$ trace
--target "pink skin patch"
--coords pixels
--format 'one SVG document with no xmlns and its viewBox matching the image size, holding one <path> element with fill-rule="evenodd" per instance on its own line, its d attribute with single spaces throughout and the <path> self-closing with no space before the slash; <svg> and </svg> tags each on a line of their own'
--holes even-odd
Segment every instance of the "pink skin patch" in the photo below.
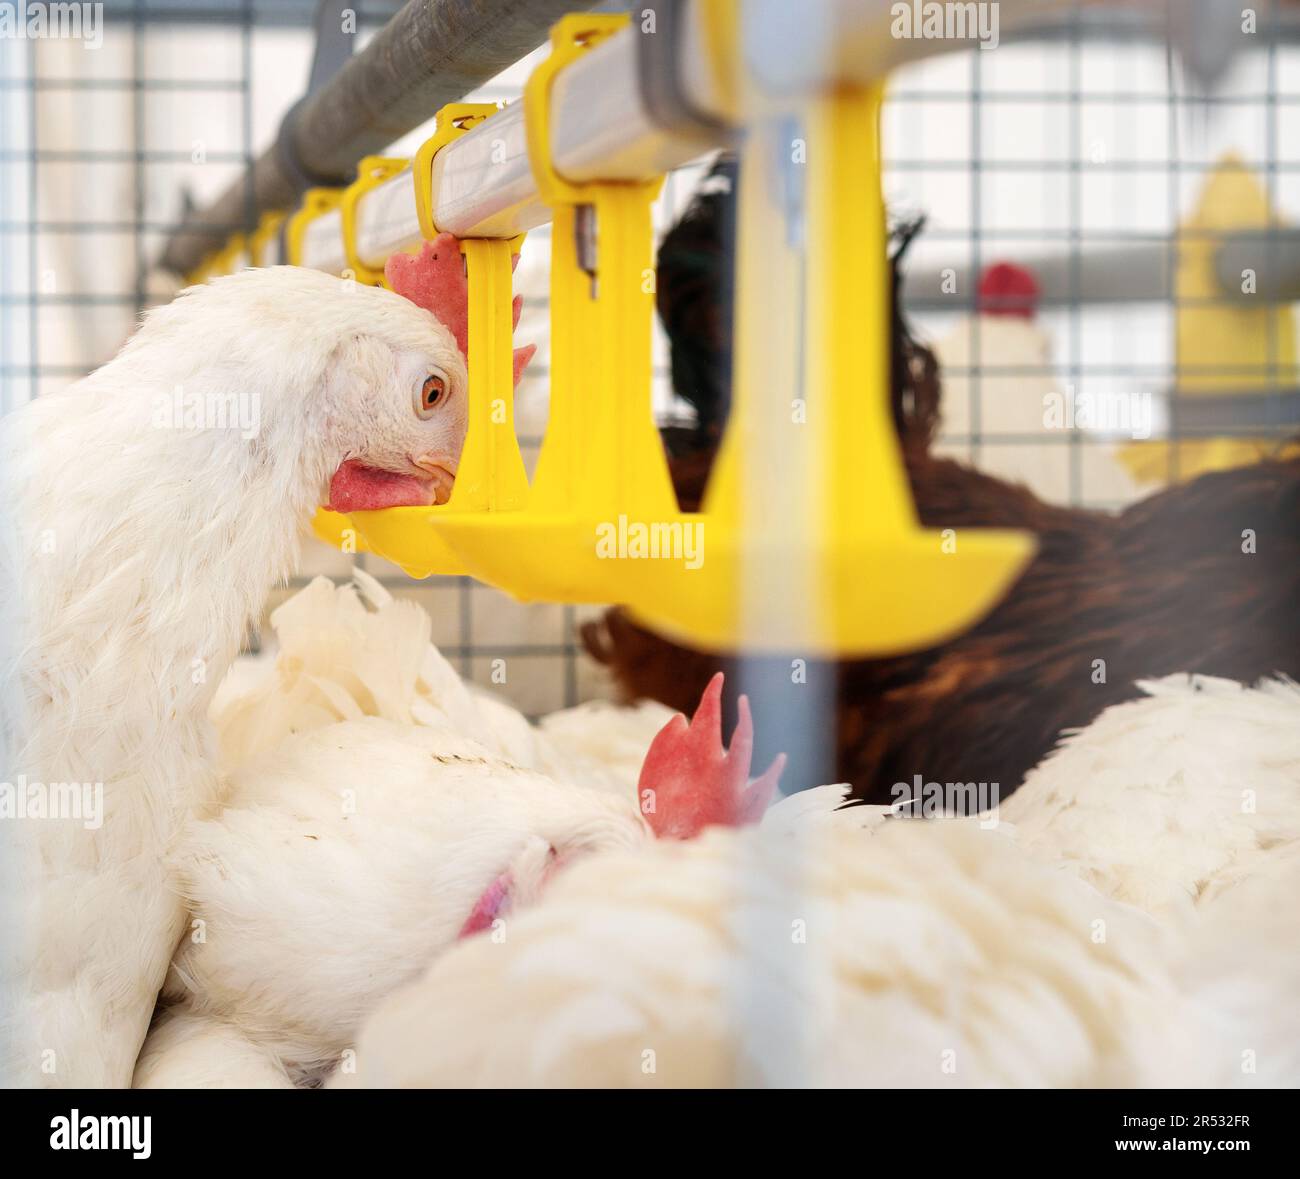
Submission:
<svg viewBox="0 0 1300 1179">
<path fill-rule="evenodd" d="M 495 921 L 510 911 L 513 907 L 515 884 L 513 872 L 508 869 L 496 877 L 480 897 L 458 933 L 457 941 L 490 929 Z M 547 885 L 559 869 L 567 863 L 570 857 L 558 853 L 551 847 L 539 884 L 539 891 Z"/>
<path fill-rule="evenodd" d="M 433 478 L 391 472 L 367 466 L 355 460 L 346 460 L 338 469 L 330 481 L 328 509 L 340 513 L 371 510 L 402 506 L 428 506 L 437 502 L 437 490 Z"/>
<path fill-rule="evenodd" d="M 483 893 L 458 933 L 459 940 L 490 929 L 495 921 L 510 910 L 514 885 L 513 873 L 508 870 L 495 879 Z"/>
<path fill-rule="evenodd" d="M 638 784 L 638 794 L 645 819 L 658 838 L 690 839 L 710 825 L 738 827 L 758 822 L 773 797 L 786 761 L 781 753 L 761 776 L 750 783 L 748 779 L 753 747 L 753 726 L 747 698 L 742 695 L 738 702 L 739 719 L 729 751 L 723 748 L 721 736 L 721 697 L 724 679 L 721 671 L 712 678 L 690 723 L 679 713 L 655 737 L 644 760 Z"/>
</svg>

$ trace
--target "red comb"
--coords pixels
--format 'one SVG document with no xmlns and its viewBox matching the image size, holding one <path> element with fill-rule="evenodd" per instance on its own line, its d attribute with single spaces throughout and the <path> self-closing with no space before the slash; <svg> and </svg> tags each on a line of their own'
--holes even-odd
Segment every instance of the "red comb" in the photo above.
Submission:
<svg viewBox="0 0 1300 1179">
<path fill-rule="evenodd" d="M 753 743 L 753 727 L 747 697 L 739 698 L 739 720 L 728 751 L 723 749 L 721 737 L 721 697 L 724 675 L 719 671 L 709 683 L 691 722 L 678 713 L 655 737 L 644 760 L 637 790 L 646 820 L 659 838 L 691 839 L 708 825 L 741 826 L 758 822 L 772 797 L 786 761 L 782 753 L 760 777 L 747 786 Z"/>
<path fill-rule="evenodd" d="M 433 314 L 452 333 L 462 354 L 468 357 L 468 285 L 458 240 L 451 233 L 441 233 L 433 242 L 425 241 L 418 255 L 399 253 L 390 256 L 385 267 L 385 276 L 392 290 Z M 536 345 L 528 345 L 514 351 L 514 384 L 518 383 L 524 369 L 536 350 Z M 522 296 L 513 299 L 513 325 L 518 325 L 522 307 Z M 517 264 L 518 254 L 512 260 Z"/>
<path fill-rule="evenodd" d="M 1013 315 L 1033 319 L 1040 293 L 1040 287 L 1033 273 L 1026 268 L 1011 263 L 1001 262 L 988 266 L 981 276 L 978 291 L 978 311 L 985 315 Z"/>
</svg>

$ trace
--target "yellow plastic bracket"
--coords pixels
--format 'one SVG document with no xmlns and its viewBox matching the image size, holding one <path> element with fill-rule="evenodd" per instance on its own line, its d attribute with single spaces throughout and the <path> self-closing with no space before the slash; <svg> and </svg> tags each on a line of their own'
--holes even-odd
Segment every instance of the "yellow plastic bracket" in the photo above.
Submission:
<svg viewBox="0 0 1300 1179">
<path fill-rule="evenodd" d="M 359 257 L 356 241 L 356 227 L 357 205 L 365 194 L 405 168 L 409 161 L 403 157 L 368 156 L 363 158 L 358 165 L 356 180 L 344 190 L 338 205 L 341 216 L 344 249 L 347 266 L 356 281 L 371 286 L 384 285 L 384 271 L 367 266 Z"/>
<path fill-rule="evenodd" d="M 336 188 L 311 188 L 304 193 L 300 208 L 290 216 L 286 230 L 286 261 L 292 265 L 301 265 L 304 236 L 310 222 L 322 215 L 338 208 L 345 190 Z"/>
<path fill-rule="evenodd" d="M 266 212 L 261 215 L 257 228 L 249 238 L 249 258 L 251 266 L 260 267 L 266 265 L 266 248 L 279 231 L 285 219 L 284 212 Z"/>
<path fill-rule="evenodd" d="M 523 598 L 625 602 L 648 623 L 700 646 L 823 655 L 886 654 L 933 645 L 974 624 L 997 602 L 1035 550 L 1032 536 L 1005 531 L 919 527 L 889 407 L 890 285 L 879 151 L 880 90 L 844 87 L 805 101 L 755 100 L 750 78 L 735 80 L 749 113 L 741 193 L 735 381 L 731 416 L 701 514 L 678 512 L 650 402 L 650 331 L 654 287 L 650 211 L 659 183 L 573 183 L 558 174 L 550 157 L 549 106 L 552 82 L 565 65 L 626 23 L 626 17 L 565 17 L 552 31 L 552 55 L 530 77 L 523 97 L 530 159 L 542 196 L 552 207 L 550 418 L 531 489 L 521 481 L 510 415 L 509 243 L 463 242 L 470 275 L 471 386 L 469 435 L 452 500 L 446 507 L 354 514 L 371 547 L 417 575 L 434 570 L 442 544 L 465 572 Z M 790 175 L 789 119 L 799 117 L 812 150 Z"/>
<path fill-rule="evenodd" d="M 1179 228 L 1175 292 L 1175 373 L 1177 380 L 1171 396 L 1184 398 L 1295 385 L 1298 379 L 1295 312 L 1292 305 L 1253 300 L 1224 304 L 1214 263 L 1226 234 L 1242 230 L 1270 231 L 1284 224 L 1263 180 L 1236 154 L 1229 152 L 1206 174 L 1196 206 Z M 1250 436 L 1240 434 L 1166 440 L 1136 440 L 1118 448 L 1118 456 L 1138 483 L 1150 485 L 1190 479 L 1208 471 L 1230 469 L 1289 453 L 1282 438 L 1265 434 Z"/>
<path fill-rule="evenodd" d="M 468 293 L 469 400 L 469 425 L 458 474 L 446 513 L 515 511 L 523 507 L 528 497 L 528 483 L 515 432 L 513 405 L 512 259 L 516 243 L 512 240 L 469 239 L 461 242 L 461 249 L 466 258 L 469 289 Z"/>
<path fill-rule="evenodd" d="M 444 506 L 421 508 L 398 508 L 350 514 L 360 546 L 399 565 L 409 576 L 460 575 L 468 572 L 456 548 L 447 543 L 444 534 L 458 524 L 466 525 L 457 535 L 473 534 L 476 527 L 500 513 L 517 514 L 528 498 L 527 476 L 518 447 L 513 414 L 512 268 L 513 240 L 470 239 L 460 242 L 468 273 L 469 370 L 468 431 L 450 501 Z M 315 528 L 318 536 L 337 545 L 341 527 L 333 513 L 319 512 Z"/>
<path fill-rule="evenodd" d="M 341 516 L 321 510 L 312 525 L 318 537 L 341 548 L 345 540 L 357 551 L 371 551 L 399 565 L 409 576 L 462 575 L 468 570 L 440 533 L 444 520 L 521 509 L 529 496 L 527 478 L 514 427 L 513 384 L 512 259 L 525 240 L 522 234 L 507 240 L 472 239 L 460 241 L 468 282 L 469 378 L 467 435 L 451 500 L 441 507 L 389 509 Z M 432 218 L 430 186 L 433 156 L 444 146 L 499 110 L 496 105 L 455 103 L 438 111 L 436 133 L 421 146 L 411 165 L 423 238 L 433 239 L 439 231 Z"/>
<path fill-rule="evenodd" d="M 550 98 L 554 81 L 559 72 L 587 51 L 628 25 L 631 15 L 625 14 L 571 14 L 561 18 L 551 29 L 551 52 L 531 73 L 524 87 L 525 131 L 530 164 L 542 200 L 549 205 L 578 204 L 587 200 L 586 187 L 569 183 L 555 170 L 551 156 Z"/>
<path fill-rule="evenodd" d="M 738 0 L 709 0 L 699 9 L 704 37 L 704 51 L 711 64 L 711 72 L 718 90 L 717 98 L 728 118 L 734 122 L 738 119 L 748 96 L 742 91 L 747 81 L 741 67 L 741 48 L 739 43 Z"/>
<path fill-rule="evenodd" d="M 422 237 L 426 240 L 434 240 L 441 232 L 433 217 L 432 175 L 433 161 L 438 151 L 500 111 L 500 107 L 492 103 L 448 103 L 435 114 L 435 132 L 420 147 L 411 161 L 416 209 Z M 527 235 L 522 233 L 509 240 L 511 256 L 519 253 Z M 475 263 L 467 256 L 467 275 Z"/>
<path fill-rule="evenodd" d="M 650 207 L 662 182 L 570 184 L 555 171 L 549 155 L 549 102 L 553 79 L 569 62 L 627 23 L 627 16 L 566 16 L 552 29 L 552 55 L 537 67 L 525 86 L 525 120 L 530 159 L 543 200 L 553 208 L 551 279 L 551 392 L 549 420 L 532 486 L 523 510 L 443 517 L 436 525 L 471 574 L 526 600 L 619 601 L 624 592 L 623 580 L 637 572 L 624 563 L 604 559 L 597 545 L 598 529 L 619 512 L 658 519 L 677 510 L 651 408 L 651 329 L 654 283 Z M 594 259 L 580 257 L 578 234 L 582 217 L 594 218 Z"/>
<path fill-rule="evenodd" d="M 655 628 L 707 647 L 821 655 L 881 655 L 935 645 L 977 622 L 998 600 L 1035 550 L 1031 536 L 1007 531 L 920 528 L 889 409 L 890 281 L 879 153 L 880 89 L 841 89 L 809 100 L 797 109 L 809 147 L 807 163 L 790 165 L 788 109 L 754 121 L 744 147 L 739 217 L 736 356 L 731 417 L 700 516 L 682 520 L 695 526 L 696 569 L 675 561 L 647 560 L 630 604 L 635 614 Z M 802 217 L 792 233 L 785 178 L 802 193 Z"/>
<path fill-rule="evenodd" d="M 449 103 L 440 108 L 435 117 L 435 132 L 419 148 L 412 161 L 415 203 L 423 239 L 432 240 L 440 233 L 433 219 L 431 182 L 433 158 L 442 147 L 498 112 L 500 108 L 494 103 Z"/>
</svg>

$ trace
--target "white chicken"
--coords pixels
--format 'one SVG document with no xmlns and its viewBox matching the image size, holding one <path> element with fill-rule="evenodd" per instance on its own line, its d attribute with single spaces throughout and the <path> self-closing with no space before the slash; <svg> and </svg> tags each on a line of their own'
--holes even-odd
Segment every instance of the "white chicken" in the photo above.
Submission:
<svg viewBox="0 0 1300 1179">
<path fill-rule="evenodd" d="M 190 904 L 193 934 L 181 942 L 165 992 L 171 1006 L 148 1038 L 135 1074 L 137 1087 L 315 1083 L 344 1059 L 363 1015 L 461 936 L 499 926 L 510 909 L 531 903 L 555 873 L 594 851 L 633 847 L 652 834 L 689 839 L 705 822 L 741 823 L 755 820 L 780 772 L 780 762 L 747 787 L 751 740 L 746 709 L 728 755 L 719 745 L 721 677 L 712 684 L 692 725 L 671 721 L 652 742 L 632 735 L 663 710 L 599 709 L 603 721 L 622 715 L 620 752 L 639 743 L 644 763 L 635 784 L 609 772 L 593 788 L 534 772 L 502 755 L 499 720 L 513 711 L 497 703 L 488 715 L 428 642 L 429 620 L 416 605 L 391 601 L 374 581 L 359 573 L 359 592 L 378 608 L 369 613 L 351 588 L 336 589 L 321 578 L 279 609 L 273 619 L 283 645 L 272 674 L 225 705 L 219 720 L 228 755 L 242 760 L 229 776 L 219 809 L 190 825 L 174 857 L 174 875 Z M 522 742 L 513 723 L 505 727 L 506 744 L 580 775 L 587 761 L 565 757 L 543 731 Z"/>
<path fill-rule="evenodd" d="M 1072 819 L 1094 777 L 1118 800 L 1089 740 L 1070 742 L 1023 805 L 1024 846 L 963 824 L 890 822 L 872 839 L 852 811 L 797 838 L 719 832 L 684 847 L 650 841 L 646 823 L 665 836 L 754 819 L 775 779 L 771 771 L 746 793 L 748 733 L 702 777 L 698 757 L 647 759 L 653 811 L 565 757 L 560 724 L 539 735 L 450 684 L 419 643 L 395 662 L 403 689 L 387 697 L 364 668 L 347 684 L 304 664 L 272 694 L 232 703 L 221 719 L 232 776 L 224 798 L 208 711 L 214 689 L 272 585 L 291 569 L 305 521 L 327 496 L 342 510 L 446 499 L 465 431 L 465 365 L 453 333 L 396 295 L 286 268 L 231 276 L 154 313 L 117 359 L 66 393 L 38 401 L 0 426 L 4 694 L 0 714 L 6 784 L 20 786 L 28 817 L 5 823 L 4 1070 L 8 1084 L 125 1085 L 174 950 L 173 1010 L 155 1031 L 135 1079 L 150 1084 L 233 1077 L 268 1085 L 314 1082 L 360 1044 L 342 1083 L 636 1083 L 699 1082 L 1132 1083 L 1226 1076 L 1223 1032 L 1151 919 L 1096 893 L 1077 873 L 1156 910 L 1242 872 L 1242 850 L 1292 849 L 1296 758 L 1285 742 L 1263 746 L 1265 775 L 1244 760 L 1259 744 L 1189 746 L 1182 756 L 1224 755 L 1200 777 L 1223 821 L 1195 826 L 1153 878 L 1125 850 L 1117 873 Z M 59 784 L 102 784 L 103 825 L 39 813 Z M 1183 771 L 1171 764 L 1148 796 L 1162 832 L 1177 831 Z M 1228 820 L 1243 784 L 1285 799 L 1278 823 Z M 1232 991 L 1233 967 L 1205 955 L 1204 987 Z M 384 1000 L 459 937 L 492 929 L 442 956 L 426 976 Z M 671 725 L 663 750 L 689 745 L 695 731 Z M 546 903 L 516 918 L 507 914 L 545 886 Z M 717 729 L 716 698 L 704 707 L 705 728 Z M 1219 840 L 1217 851 L 1191 855 L 1196 840 Z"/>
<path fill-rule="evenodd" d="M 351 585 L 339 587 L 320 577 L 278 607 L 271 617 L 278 649 L 273 663 L 256 672 L 226 677 L 211 708 L 225 767 L 232 770 L 296 732 L 370 715 L 402 723 L 452 729 L 500 757 L 560 781 L 605 789 L 630 798 L 651 740 L 674 713 L 652 700 L 624 707 L 597 700 L 549 715 L 536 728 L 513 707 L 491 694 L 466 684 L 431 642 L 431 619 L 416 603 L 393 599 L 378 581 L 358 567 Z"/>
<path fill-rule="evenodd" d="M 0 423 L 0 478 L 4 480 L 0 546 L 0 600 L 4 637 L 0 731 L 5 786 L 22 792 L 26 817 L 3 823 L 6 879 L 2 1078 L 12 1085 L 119 1086 L 127 1085 L 168 963 L 183 928 L 184 904 L 163 863 L 189 818 L 212 804 L 217 787 L 207 706 L 272 586 L 291 572 L 306 523 L 327 497 L 341 510 L 446 500 L 466 430 L 466 366 L 454 337 L 433 315 L 394 293 L 284 266 L 222 278 L 150 313 L 116 358 L 64 392 L 34 401 Z M 102 800 L 102 824 L 48 814 L 62 784 L 78 784 Z"/>
<path fill-rule="evenodd" d="M 507 906 L 529 905 L 558 866 L 598 849 L 632 846 L 648 837 L 634 798 L 573 786 L 524 769 L 451 730 L 411 726 L 371 717 L 298 733 L 233 773 L 224 806 L 214 818 L 193 824 L 174 861 L 192 913 L 192 936 L 181 941 L 165 995 L 195 1014 L 220 1016 L 264 1048 L 298 1083 L 310 1083 L 336 1065 L 355 1034 L 358 1020 L 395 986 L 412 978 L 463 931 L 500 920 Z"/>
<path fill-rule="evenodd" d="M 1068 867 L 1108 896 L 1170 918 L 1216 897 L 1225 887 L 1267 871 L 1280 858 L 1300 852 L 1300 687 L 1287 680 L 1266 681 L 1253 689 L 1216 677 L 1178 675 L 1140 684 L 1148 697 L 1110 707 L 1085 729 L 1066 736 L 1060 746 L 1027 775 L 1024 783 L 1000 809 L 1001 817 L 1014 825 L 1021 840 L 1042 858 Z"/>
<path fill-rule="evenodd" d="M 803 840 L 719 831 L 691 844 L 655 845 L 591 858 L 557 881 L 544 902 L 510 923 L 505 938 L 467 940 L 437 961 L 422 979 L 394 993 L 363 1026 L 353 1064 L 330 1082 L 339 1087 L 590 1086 L 606 1087 L 749 1086 L 915 1087 L 1223 1085 L 1233 1083 L 1296 1083 L 1294 1048 L 1263 1035 L 1268 1014 L 1242 1002 L 1242 988 L 1290 1022 L 1286 1009 L 1300 974 L 1293 954 L 1262 978 L 1255 964 L 1278 957 L 1272 938 L 1300 932 L 1293 905 L 1229 947 L 1209 936 L 1186 945 L 1147 916 L 1106 899 L 1072 875 L 1044 863 L 1003 834 L 965 821 L 890 821 L 871 835 L 842 824 L 823 827 Z M 1242 1053 L 1259 1051 L 1258 1074 L 1242 1076 Z M 1299 883 L 1293 871 L 1272 901 Z"/>
<path fill-rule="evenodd" d="M 243 767 L 225 811 L 195 828 L 181 869 L 204 938 L 181 947 L 169 992 L 178 1003 L 149 1037 L 135 1080 L 145 1087 L 314 1083 L 335 1066 L 332 1084 L 1217 1084 L 1250 1080 L 1233 1069 L 1276 1028 L 1251 997 L 1277 1003 L 1297 981 L 1293 963 L 1276 949 L 1282 918 L 1244 904 L 1198 928 L 1188 897 L 1206 904 L 1239 878 L 1293 888 L 1300 865 L 1300 693 L 1285 683 L 1252 689 L 1180 678 L 1148 686 L 1149 698 L 1114 707 L 1048 759 L 1001 811 L 1016 826 L 988 833 L 968 823 L 889 821 L 874 807 L 834 812 L 842 787 L 797 794 L 766 814 L 761 833 L 712 832 L 696 844 L 659 846 L 638 831 L 629 796 L 580 790 L 520 771 L 497 775 L 485 750 L 437 733 L 441 697 L 464 730 L 475 731 L 474 698 L 451 673 L 425 672 L 410 689 L 380 688 L 379 632 L 409 651 L 392 627 L 418 617 L 361 577 L 360 593 L 379 607 L 367 614 L 351 590 L 314 585 L 277 613 L 281 667 L 263 689 L 302 702 L 304 668 L 293 635 L 300 630 L 336 656 L 328 680 L 310 689 L 345 712 L 380 698 L 424 716 L 427 735 L 347 733 L 347 723 L 275 742 L 272 757 Z M 458 920 L 476 911 L 508 863 L 517 901 L 535 900 L 557 847 L 576 826 L 592 832 L 531 912 L 494 912 L 493 933 L 455 945 Z M 396 789 L 370 772 L 369 736 L 381 760 L 410 749 Z M 1254 1078 L 1298 1079 L 1295 1060 L 1272 1053 Z M 355 646 L 344 638 L 362 619 L 377 629 Z M 450 769 L 429 761 L 462 750 L 471 759 Z M 1243 787 L 1257 784 L 1260 806 L 1241 810 Z M 273 715 L 276 701 L 254 691 L 256 714 Z M 341 806 L 346 789 L 357 791 L 351 816 Z"/>
<path fill-rule="evenodd" d="M 974 822 L 894 820 L 866 831 L 854 809 L 776 840 L 767 832 L 715 832 L 689 845 L 646 845 L 592 857 L 560 878 L 540 905 L 510 922 L 503 938 L 474 938 L 437 960 L 422 979 L 394 993 L 364 1025 L 352 1064 L 330 1082 L 339 1086 L 674 1085 L 1203 1085 L 1300 1083 L 1291 1000 L 1300 979 L 1300 917 L 1291 901 L 1300 882 L 1300 695 L 1290 683 L 1251 688 L 1185 680 L 1148 685 L 1149 698 L 1114 707 L 1048 759 L 1001 812 L 1019 822 L 1014 831 L 982 831 Z"/>
</svg>

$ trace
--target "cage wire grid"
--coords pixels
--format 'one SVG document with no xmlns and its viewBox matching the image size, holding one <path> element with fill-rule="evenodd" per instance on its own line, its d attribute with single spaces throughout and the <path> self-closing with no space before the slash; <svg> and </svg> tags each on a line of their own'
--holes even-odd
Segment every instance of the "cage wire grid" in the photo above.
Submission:
<svg viewBox="0 0 1300 1179">
<path fill-rule="evenodd" d="M 887 197 L 893 212 L 924 211 L 929 220 L 909 265 L 951 265 L 965 294 L 986 264 L 1061 249 L 1069 264 L 1069 295 L 1039 306 L 1047 350 L 1032 361 L 990 355 L 976 320 L 924 293 L 908 305 L 915 324 L 944 360 L 945 424 L 937 448 L 1002 474 L 1025 475 L 1014 454 L 1046 456 L 1052 479 L 1035 490 L 1068 504 L 1115 508 L 1148 491 L 1113 479 L 1116 439 L 1074 427 L 1052 432 L 999 424 L 988 394 L 998 381 L 1018 382 L 1027 401 L 1048 387 L 1166 390 L 1183 376 L 1172 346 L 1176 297 L 1139 308 L 1083 303 L 1079 267 L 1085 250 L 1171 240 L 1217 160 L 1213 137 L 1189 159 L 1188 139 L 1217 124 L 1221 146 L 1235 145 L 1263 185 L 1270 210 L 1300 206 L 1300 48 L 1277 40 L 1263 6 L 1257 41 L 1213 97 L 1188 92 L 1164 45 L 1084 37 L 1078 8 L 1063 37 L 988 51 L 966 47 L 908 67 L 892 78 L 885 119 Z M 0 42 L 0 388 L 4 410 L 78 378 L 113 354 L 141 309 L 169 294 L 150 269 L 181 214 L 181 191 L 188 185 L 200 205 L 250 165 L 305 82 L 311 53 L 314 0 L 112 0 L 105 4 L 105 49 L 97 52 L 57 41 Z M 467 678 L 505 694 L 533 716 L 608 691 L 603 677 L 579 652 L 575 626 L 592 608 L 519 603 L 463 577 L 413 582 L 385 563 L 362 555 L 356 560 L 397 595 L 418 600 L 434 618 L 434 640 Z M 550 228 L 530 232 L 517 279 L 526 307 L 518 338 L 543 343 L 517 394 L 521 445 L 531 467 L 544 429 L 546 270 Z M 670 174 L 655 212 L 662 233 L 684 209 L 708 164 L 702 162 Z M 348 559 L 312 544 L 289 594 L 318 572 L 345 579 Z M 529 63 L 525 61 L 472 94 L 471 100 L 517 100 Z M 662 336 L 656 328 L 655 403 L 660 416 L 676 416 Z M 401 5 L 356 3 L 360 44 Z M 1265 379 L 1276 390 L 1282 383 L 1279 340 L 1270 337 Z M 428 125 L 395 144 L 396 154 L 412 154 Z M 1168 481 L 1177 478 L 1177 447 L 1169 447 Z M 1099 139 L 1110 148 L 1097 160 L 1085 148 Z M 1154 437 L 1177 438 L 1166 422 Z"/>
</svg>

